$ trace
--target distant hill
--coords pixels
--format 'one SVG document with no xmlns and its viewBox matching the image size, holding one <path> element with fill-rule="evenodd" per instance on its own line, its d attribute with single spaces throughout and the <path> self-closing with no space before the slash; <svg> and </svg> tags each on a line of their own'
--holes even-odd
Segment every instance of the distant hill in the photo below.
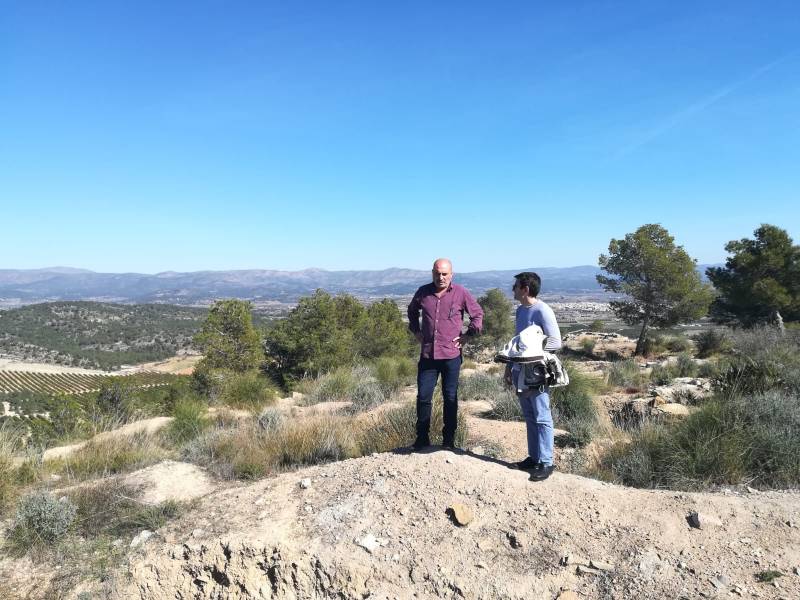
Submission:
<svg viewBox="0 0 800 600">
<path fill-rule="evenodd" d="M 206 309 L 155 304 L 127 305 L 90 302 L 55 302 L 29 305 L 21 308 L 0 312 L 0 353 L 32 360 L 89 368 L 112 369 L 123 365 L 160 360 L 175 355 L 178 351 L 189 347 L 192 337 L 199 329 L 207 313 Z"/>
<path fill-rule="evenodd" d="M 14 300 L 21 304 L 62 300 L 91 300 L 126 303 L 165 303 L 182 305 L 203 304 L 219 298 L 237 298 L 266 301 L 293 302 L 319 288 L 335 293 L 347 292 L 362 298 L 412 294 L 419 285 L 430 280 L 430 271 L 396 268 L 374 271 L 327 271 L 319 269 L 296 271 L 256 270 L 177 272 L 166 272 L 153 275 L 132 273 L 102 273 L 61 267 L 53 269 L 25 270 L 0 270 L 0 300 Z M 534 270 L 543 277 L 543 295 L 603 295 L 595 277 L 601 270 L 595 266 L 577 266 L 568 268 L 532 267 L 456 274 L 455 280 L 467 286 L 476 296 L 496 286 L 508 292 L 514 274 L 524 270 Z M 698 270 L 704 274 L 707 265 L 699 265 Z"/>
<path fill-rule="evenodd" d="M 430 279 L 430 271 L 392 268 L 378 271 L 329 271 L 314 269 L 293 272 L 269 270 L 203 271 L 186 273 L 166 272 L 153 275 L 130 273 L 115 274 L 63 269 L 21 270 L 0 270 L 0 299 L 15 299 L 23 304 L 53 300 L 94 300 L 129 303 L 146 303 L 197 304 L 224 297 L 293 302 L 319 288 L 335 293 L 347 292 L 359 296 L 407 295 Z M 584 266 L 568 268 L 535 268 L 543 277 L 547 293 L 598 293 L 600 289 L 595 280 L 598 267 Z M 466 285 L 477 295 L 493 287 L 508 288 L 514 274 L 524 269 L 456 273 L 456 281 Z"/>
</svg>

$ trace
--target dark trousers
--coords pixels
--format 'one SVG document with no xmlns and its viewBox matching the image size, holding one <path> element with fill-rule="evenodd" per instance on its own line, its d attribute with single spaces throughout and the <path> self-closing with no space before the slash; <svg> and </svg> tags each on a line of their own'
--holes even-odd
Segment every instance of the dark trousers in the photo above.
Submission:
<svg viewBox="0 0 800 600">
<path fill-rule="evenodd" d="M 417 386 L 418 392 L 416 405 L 417 413 L 417 440 L 428 440 L 430 427 L 433 394 L 440 374 L 442 379 L 443 411 L 444 422 L 443 431 L 443 443 L 453 443 L 457 426 L 457 391 L 459 374 L 462 358 L 460 356 L 450 359 L 431 359 L 421 358 L 418 364 Z"/>
</svg>

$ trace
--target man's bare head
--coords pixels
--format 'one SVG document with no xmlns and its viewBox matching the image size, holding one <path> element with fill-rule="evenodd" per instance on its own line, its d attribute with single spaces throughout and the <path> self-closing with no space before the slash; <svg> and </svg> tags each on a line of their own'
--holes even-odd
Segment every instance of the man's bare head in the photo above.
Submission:
<svg viewBox="0 0 800 600">
<path fill-rule="evenodd" d="M 435 287 L 438 291 L 446 290 L 450 285 L 453 274 L 451 261 L 446 258 L 439 258 L 434 262 L 432 272 L 432 280 Z"/>
</svg>

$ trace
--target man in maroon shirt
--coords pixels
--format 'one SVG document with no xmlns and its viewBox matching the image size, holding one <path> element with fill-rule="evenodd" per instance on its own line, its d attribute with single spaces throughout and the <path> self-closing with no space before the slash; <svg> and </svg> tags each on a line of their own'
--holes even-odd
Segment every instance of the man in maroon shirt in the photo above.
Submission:
<svg viewBox="0 0 800 600">
<path fill-rule="evenodd" d="M 442 258 L 435 261 L 432 272 L 432 283 L 419 287 L 408 307 L 409 328 L 421 345 L 421 351 L 418 369 L 417 419 L 415 449 L 420 449 L 430 445 L 429 435 L 433 393 L 439 376 L 442 376 L 443 414 L 444 418 L 443 437 L 443 447 L 454 448 L 454 441 L 457 424 L 457 392 L 459 372 L 462 360 L 460 350 L 468 337 L 480 333 L 482 326 L 483 312 L 480 306 L 463 286 L 451 283 L 453 275 L 451 261 Z M 464 311 L 469 314 L 470 322 L 466 333 L 462 333 Z"/>
</svg>

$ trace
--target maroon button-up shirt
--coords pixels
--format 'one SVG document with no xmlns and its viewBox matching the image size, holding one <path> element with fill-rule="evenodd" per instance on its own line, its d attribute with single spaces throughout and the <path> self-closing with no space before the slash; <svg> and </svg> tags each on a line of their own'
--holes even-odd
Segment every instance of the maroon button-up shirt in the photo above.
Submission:
<svg viewBox="0 0 800 600">
<path fill-rule="evenodd" d="M 421 358 L 450 359 L 459 356 L 461 352 L 453 340 L 461 335 L 463 322 L 464 312 L 468 314 L 470 318 L 467 335 L 479 334 L 482 328 L 483 310 L 464 287 L 453 283 L 440 298 L 435 295 L 436 289 L 432 282 L 419 288 L 408 307 L 409 328 L 412 333 L 422 332 Z M 422 316 L 422 322 L 420 327 L 420 312 Z"/>
</svg>

